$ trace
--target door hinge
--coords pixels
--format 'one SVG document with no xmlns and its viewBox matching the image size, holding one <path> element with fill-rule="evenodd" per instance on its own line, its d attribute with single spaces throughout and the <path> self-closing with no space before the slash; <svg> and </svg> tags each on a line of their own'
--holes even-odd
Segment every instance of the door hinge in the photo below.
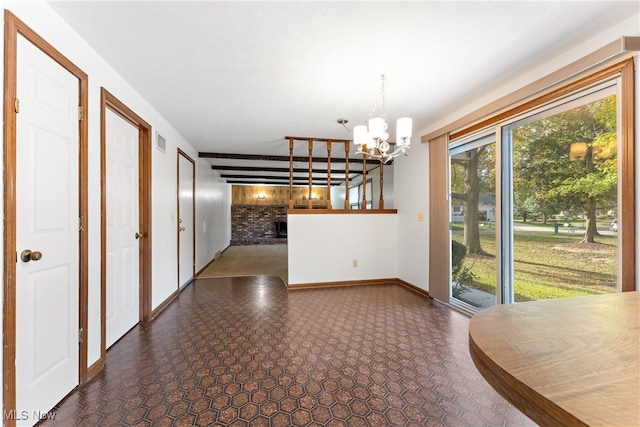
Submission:
<svg viewBox="0 0 640 427">
<path fill-rule="evenodd" d="M 20 107 L 20 102 L 18 98 L 15 98 L 14 101 L 14 109 L 15 113 L 19 113 Z"/>
<path fill-rule="evenodd" d="M 80 216 L 79 219 L 79 232 L 83 232 L 84 230 L 84 223 L 83 216 Z"/>
<path fill-rule="evenodd" d="M 84 332 L 83 328 L 79 328 L 78 335 L 78 342 L 81 343 L 82 343 L 84 338 L 83 337 L 83 332 Z"/>
<path fill-rule="evenodd" d="M 78 120 L 82 121 L 84 117 L 84 111 L 83 106 L 78 106 Z"/>
</svg>

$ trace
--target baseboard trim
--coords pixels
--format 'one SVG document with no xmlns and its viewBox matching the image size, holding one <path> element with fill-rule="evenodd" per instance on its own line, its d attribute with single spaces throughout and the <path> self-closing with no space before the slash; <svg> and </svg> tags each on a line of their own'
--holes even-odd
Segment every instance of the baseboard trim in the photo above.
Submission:
<svg viewBox="0 0 640 427">
<path fill-rule="evenodd" d="M 349 281 L 325 282 L 306 283 L 298 284 L 289 284 L 287 288 L 290 290 L 315 289 L 320 288 L 347 287 L 357 286 L 376 285 L 382 285 L 395 284 L 398 279 L 390 278 L 388 279 L 372 279 Z"/>
<path fill-rule="evenodd" d="M 195 277 L 191 277 L 186 283 L 179 287 L 178 292 L 182 292 L 185 289 L 195 281 L 196 277 L 194 276 Z"/>
<path fill-rule="evenodd" d="M 430 299 L 433 299 L 430 295 L 428 291 L 414 285 L 401 279 L 396 279 L 398 285 L 400 285 L 412 291 Z"/>
<path fill-rule="evenodd" d="M 180 292 L 176 289 L 173 293 L 153 310 L 152 311 L 151 316 L 151 320 L 155 319 L 166 307 L 178 297 Z"/>
<path fill-rule="evenodd" d="M 427 291 L 401 279 L 397 278 L 389 278 L 385 279 L 374 279 L 350 281 L 326 282 L 305 283 L 299 284 L 289 284 L 287 289 L 293 291 L 298 290 L 315 289 L 326 288 L 347 287 L 373 285 L 398 285 L 427 298 L 431 298 Z"/>
<path fill-rule="evenodd" d="M 199 270 L 196 272 L 195 277 L 196 278 L 211 264 L 223 254 L 231 245 L 229 245 L 220 251 L 217 251 L 213 258 Z"/>
<path fill-rule="evenodd" d="M 86 372 L 86 376 L 85 381 L 82 383 L 85 384 L 88 382 L 98 374 L 104 367 L 106 362 L 105 358 L 101 357 L 95 362 L 90 366 L 88 368 Z"/>
</svg>

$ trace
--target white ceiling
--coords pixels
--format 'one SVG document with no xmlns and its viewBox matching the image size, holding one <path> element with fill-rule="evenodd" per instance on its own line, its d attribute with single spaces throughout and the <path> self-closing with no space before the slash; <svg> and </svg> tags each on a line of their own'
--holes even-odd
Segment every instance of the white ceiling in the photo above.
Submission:
<svg viewBox="0 0 640 427">
<path fill-rule="evenodd" d="M 386 108 L 390 122 L 401 116 L 414 117 L 414 130 L 446 116 L 473 99 L 638 11 L 638 1 L 470 2 L 345 2 L 101 1 L 53 1 L 49 4 L 183 135 L 200 152 L 215 152 L 289 155 L 285 135 L 350 139 L 350 134 L 335 121 L 340 117 L 349 118 L 349 126 L 364 123 L 377 97 L 381 72 L 386 75 Z"/>
</svg>

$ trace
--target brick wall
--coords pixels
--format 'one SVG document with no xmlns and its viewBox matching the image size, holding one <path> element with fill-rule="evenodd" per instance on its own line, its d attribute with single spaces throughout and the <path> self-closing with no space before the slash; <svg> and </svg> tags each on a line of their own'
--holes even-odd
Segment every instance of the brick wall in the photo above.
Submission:
<svg viewBox="0 0 640 427">
<path fill-rule="evenodd" d="M 231 245 L 254 245 L 277 244 L 287 244 L 287 238 L 275 238 L 275 221 L 287 221 L 287 206 L 265 205 L 231 205 Z"/>
</svg>

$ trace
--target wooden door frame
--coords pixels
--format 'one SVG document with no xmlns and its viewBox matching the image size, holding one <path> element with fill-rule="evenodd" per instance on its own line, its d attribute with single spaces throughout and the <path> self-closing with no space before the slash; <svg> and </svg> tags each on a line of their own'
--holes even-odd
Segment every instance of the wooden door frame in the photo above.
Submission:
<svg viewBox="0 0 640 427">
<path fill-rule="evenodd" d="M 122 102 L 103 87 L 101 87 L 100 122 L 100 128 L 101 208 L 101 276 L 100 280 L 101 306 L 101 354 L 100 359 L 92 368 L 92 372 L 100 369 L 106 361 L 106 209 L 107 205 L 106 194 L 106 109 L 110 110 L 138 129 L 138 180 L 139 202 L 139 231 L 142 235 L 139 246 L 139 321 L 144 322 L 151 320 L 151 268 L 152 264 L 151 201 L 151 140 L 152 130 L 151 126 Z"/>
<path fill-rule="evenodd" d="M 79 68 L 23 22 L 9 11 L 5 9 L 4 88 L 4 150 L 3 154 L 4 218 L 4 227 L 3 231 L 4 247 L 3 261 L 4 265 L 3 335 L 3 373 L 4 385 L 3 402 L 5 411 L 16 411 L 16 372 L 15 368 L 16 348 L 16 178 L 16 109 L 14 103 L 17 95 L 17 45 L 18 35 L 23 37 L 78 79 L 79 89 L 79 106 L 83 112 L 83 117 L 79 121 L 79 158 L 78 163 L 79 185 L 79 209 L 78 213 L 83 220 L 82 228 L 79 233 L 79 305 L 78 309 L 80 334 L 78 383 L 82 385 L 87 379 L 87 364 L 88 288 L 88 187 L 87 183 L 88 171 L 88 152 L 87 148 L 88 132 L 88 76 Z M 4 423 L 8 426 L 15 426 L 15 419 L 7 419 Z"/>
<path fill-rule="evenodd" d="M 191 280 L 193 280 L 195 275 L 195 253 L 196 249 L 195 240 L 196 236 L 195 231 L 196 218 L 195 205 L 195 161 L 187 154 L 179 148 L 177 150 L 177 190 L 176 194 L 177 198 L 177 212 L 178 222 L 181 217 L 180 212 L 180 197 L 179 193 L 180 187 L 180 155 L 193 164 L 192 175 L 192 222 L 193 226 L 192 233 L 192 249 L 193 257 L 191 261 L 192 263 L 192 275 Z M 180 225 L 178 223 L 177 232 L 177 253 L 178 289 L 180 289 L 182 285 L 180 282 L 180 233 L 179 229 Z"/>
</svg>

